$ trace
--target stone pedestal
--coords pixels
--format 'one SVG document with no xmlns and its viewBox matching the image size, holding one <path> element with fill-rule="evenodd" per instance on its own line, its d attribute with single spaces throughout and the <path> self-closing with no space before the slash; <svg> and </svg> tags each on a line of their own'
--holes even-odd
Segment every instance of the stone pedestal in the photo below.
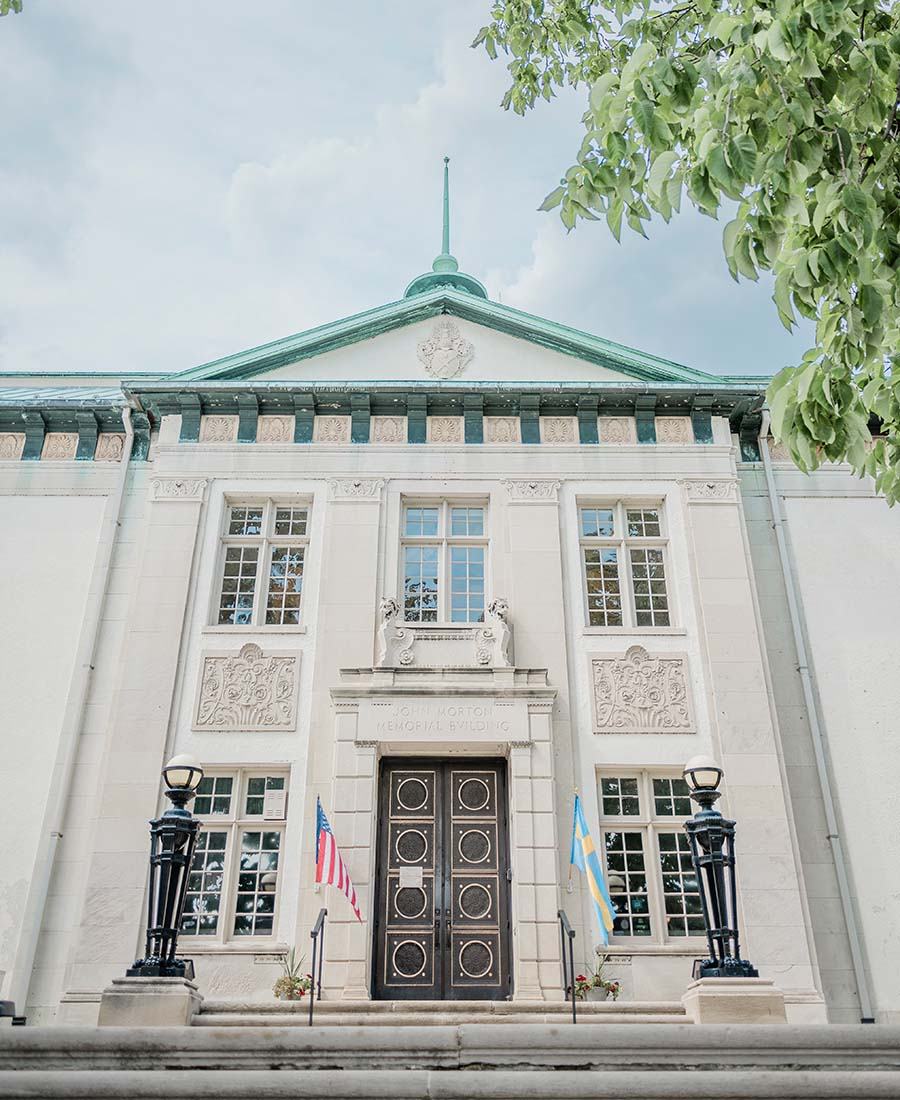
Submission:
<svg viewBox="0 0 900 1100">
<path fill-rule="evenodd" d="M 194 982 L 183 978 L 149 977 L 125 977 L 115 979 L 103 992 L 100 1004 L 98 1026 L 147 1027 L 188 1026 L 192 1018 L 199 1010 L 202 999 Z"/>
<path fill-rule="evenodd" d="M 786 1023 L 785 997 L 782 991 L 774 986 L 772 980 L 761 978 L 713 978 L 696 979 L 689 985 L 682 999 L 687 1016 L 694 1024 L 769 1024 Z"/>
</svg>

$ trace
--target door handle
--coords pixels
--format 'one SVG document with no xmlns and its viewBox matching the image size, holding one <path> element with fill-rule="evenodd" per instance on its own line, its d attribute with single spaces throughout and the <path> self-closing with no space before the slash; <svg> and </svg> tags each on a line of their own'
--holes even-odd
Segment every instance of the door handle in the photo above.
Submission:
<svg viewBox="0 0 900 1100">
<path fill-rule="evenodd" d="M 452 912 L 449 908 L 444 910 L 445 923 L 447 932 L 446 939 L 446 945 L 448 950 L 450 950 L 452 941 Z"/>
</svg>

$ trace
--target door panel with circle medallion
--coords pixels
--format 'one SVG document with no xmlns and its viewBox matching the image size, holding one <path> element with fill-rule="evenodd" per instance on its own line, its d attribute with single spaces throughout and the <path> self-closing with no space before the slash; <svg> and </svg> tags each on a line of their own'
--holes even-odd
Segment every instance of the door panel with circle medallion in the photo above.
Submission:
<svg viewBox="0 0 900 1100">
<path fill-rule="evenodd" d="M 395 759 L 381 762 L 373 995 L 379 999 L 505 999 L 511 995 L 507 823 L 504 761 L 459 759 L 450 761 Z"/>
</svg>

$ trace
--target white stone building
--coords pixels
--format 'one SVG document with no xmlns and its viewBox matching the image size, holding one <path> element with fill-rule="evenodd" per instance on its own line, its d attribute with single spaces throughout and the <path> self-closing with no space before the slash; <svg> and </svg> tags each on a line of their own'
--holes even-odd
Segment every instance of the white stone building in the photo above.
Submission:
<svg viewBox="0 0 900 1100">
<path fill-rule="evenodd" d="M 686 758 L 708 752 L 725 766 L 723 809 L 736 819 L 744 953 L 785 992 L 790 1021 L 900 1021 L 896 806 L 900 683 L 893 666 L 900 597 L 899 517 L 843 467 L 801 476 L 768 439 L 761 378 L 707 375 L 491 302 L 478 281 L 459 272 L 446 247 L 430 273 L 415 280 L 400 301 L 182 373 L 135 377 L 7 376 L 0 394 L 0 506 L 6 629 L 2 633 L 4 843 L 0 872 L 0 992 L 35 1022 L 95 1022 L 102 989 L 142 953 L 149 821 L 162 808 L 159 768 L 173 753 L 192 752 L 207 772 L 194 809 L 204 819 L 181 944 L 205 996 L 267 1001 L 285 948 L 305 949 L 318 909 L 329 907 L 324 974 L 327 998 L 558 1000 L 562 994 L 557 910 L 564 907 L 577 931 L 576 966 L 590 962 L 597 935 L 583 881 L 567 872 L 574 789 L 580 791 L 619 914 L 607 964 L 629 1001 L 678 1001 L 706 944 L 680 826 L 689 806 L 679 773 Z M 338 892 L 313 887 L 315 799 L 321 798 L 362 899 L 362 924 Z"/>
</svg>

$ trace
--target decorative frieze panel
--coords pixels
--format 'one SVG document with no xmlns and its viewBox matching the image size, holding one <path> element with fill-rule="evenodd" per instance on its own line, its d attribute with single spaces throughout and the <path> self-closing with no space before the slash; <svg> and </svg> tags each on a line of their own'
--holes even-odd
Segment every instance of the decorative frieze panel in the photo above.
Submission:
<svg viewBox="0 0 900 1100">
<path fill-rule="evenodd" d="M 2 433 L 0 436 L 0 461 L 20 460 L 24 449 L 25 439 L 25 433 Z"/>
<path fill-rule="evenodd" d="M 712 481 L 687 480 L 680 482 L 689 501 L 697 503 L 734 503 L 737 499 L 737 485 L 735 481 L 724 480 Z"/>
<path fill-rule="evenodd" d="M 195 502 L 203 500 L 207 483 L 207 479 L 199 478 L 178 479 L 174 478 L 157 478 L 152 480 L 150 488 L 150 499 L 155 501 L 168 500 L 174 501 Z"/>
<path fill-rule="evenodd" d="M 428 442 L 438 444 L 455 444 L 464 442 L 464 418 L 460 416 L 428 416 Z"/>
<path fill-rule="evenodd" d="M 99 433 L 94 457 L 97 462 L 120 462 L 123 455 L 125 438 L 123 433 Z"/>
<path fill-rule="evenodd" d="M 624 733 L 689 733 L 694 731 L 689 695 L 686 656 L 671 654 L 653 656 L 636 644 L 621 656 L 591 658 L 594 732 L 598 734 Z"/>
<path fill-rule="evenodd" d="M 500 416 L 496 417 L 486 416 L 483 420 L 484 443 L 493 444 L 514 444 L 520 442 L 520 421 L 518 417 L 506 417 Z"/>
<path fill-rule="evenodd" d="M 634 417 L 599 417 L 598 422 L 598 431 L 600 444 L 621 445 L 631 445 L 637 443 Z"/>
<path fill-rule="evenodd" d="M 694 440 L 691 419 L 685 416 L 656 416 L 655 421 L 657 443 L 661 444 L 676 445 L 692 444 Z"/>
<path fill-rule="evenodd" d="M 574 445 L 578 440 L 576 429 L 577 420 L 573 417 L 541 417 L 541 443 L 553 445 Z"/>
<path fill-rule="evenodd" d="M 295 418 L 291 415 L 267 415 L 260 415 L 257 422 L 257 429 L 256 438 L 257 442 L 267 444 L 293 443 L 294 435 Z"/>
<path fill-rule="evenodd" d="M 558 493 L 561 483 L 557 480 L 520 480 L 504 480 L 503 483 L 508 493 L 511 503 L 558 503 Z"/>
<path fill-rule="evenodd" d="M 402 416 L 379 415 L 371 417 L 370 440 L 373 444 L 402 444 L 407 442 L 407 431 L 406 418 Z"/>
<path fill-rule="evenodd" d="M 299 654 L 295 652 L 265 652 L 255 643 L 247 643 L 236 653 L 205 653 L 203 658 L 193 729 L 224 732 L 293 731 L 296 727 L 296 706 Z"/>
<path fill-rule="evenodd" d="M 496 598 L 488 605 L 484 624 L 454 624 L 442 627 L 435 624 L 407 623 L 399 620 L 400 606 L 396 599 L 388 597 L 381 599 L 375 668 L 418 667 L 481 667 L 508 668 L 512 666 L 511 649 L 512 634 L 509 619 L 509 608 L 506 599 Z"/>
<path fill-rule="evenodd" d="M 47 461 L 61 461 L 74 460 L 76 455 L 78 440 L 78 434 L 74 432 L 50 432 L 45 435 L 41 459 Z"/>
<path fill-rule="evenodd" d="M 235 442 L 237 438 L 239 418 L 235 415 L 202 415 L 199 440 L 202 443 L 228 443 Z"/>
<path fill-rule="evenodd" d="M 332 444 L 350 443 L 351 420 L 350 416 L 336 415 L 315 415 L 313 440 L 317 443 Z"/>
<path fill-rule="evenodd" d="M 332 501 L 379 501 L 384 483 L 384 479 L 330 479 L 329 484 L 329 496 Z"/>
</svg>

